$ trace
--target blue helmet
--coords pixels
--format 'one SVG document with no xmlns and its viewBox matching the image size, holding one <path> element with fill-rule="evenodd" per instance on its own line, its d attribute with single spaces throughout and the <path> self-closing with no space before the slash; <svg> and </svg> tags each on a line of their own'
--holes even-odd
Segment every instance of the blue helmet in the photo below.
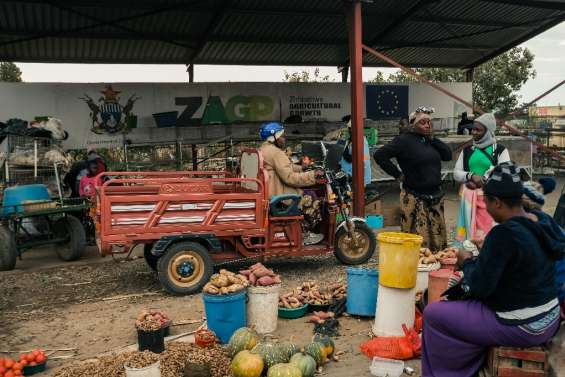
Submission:
<svg viewBox="0 0 565 377">
<path fill-rule="evenodd" d="M 281 123 L 277 122 L 270 122 L 263 124 L 263 125 L 260 130 L 260 136 L 262 140 L 266 140 L 271 136 L 275 137 L 276 133 L 280 131 L 284 131 L 284 128 Z"/>
</svg>

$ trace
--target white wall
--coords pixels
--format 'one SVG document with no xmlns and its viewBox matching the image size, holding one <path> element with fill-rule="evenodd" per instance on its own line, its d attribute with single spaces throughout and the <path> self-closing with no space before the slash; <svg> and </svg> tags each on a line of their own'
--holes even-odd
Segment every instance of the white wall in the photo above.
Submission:
<svg viewBox="0 0 565 377">
<path fill-rule="evenodd" d="M 315 103 L 322 103 L 303 117 L 306 121 L 339 121 L 345 115 L 350 113 L 349 84 L 337 83 L 294 84 L 278 83 L 112 83 L 113 89 L 119 91 L 120 104 L 125 105 L 128 98 L 134 94 L 141 97 L 134 105 L 133 112 L 138 118 L 138 129 L 130 131 L 135 140 L 135 134 L 143 135 L 166 134 L 175 135 L 173 129 L 150 132 L 142 132 L 141 128 L 155 128 L 152 113 L 175 111 L 183 112 L 187 106 L 175 105 L 175 98 L 184 97 L 202 97 L 202 104 L 192 117 L 199 118 L 205 113 L 207 99 L 211 96 L 219 96 L 230 121 L 257 122 L 268 120 L 283 120 L 291 114 L 296 104 Z M 31 121 L 35 116 L 53 116 L 61 119 L 70 136 L 64 143 L 65 148 L 84 148 L 89 145 L 119 146 L 122 141 L 122 134 L 100 135 L 91 132 L 92 121 L 89 117 L 90 110 L 81 98 L 86 93 L 97 103 L 106 84 L 102 83 L 0 83 L 0 121 L 5 121 L 10 118 L 20 118 Z M 436 112 L 433 117 L 450 119 L 465 110 L 470 111 L 445 95 L 424 84 L 409 84 L 409 111 L 422 105 L 435 107 Z M 470 102 L 472 93 L 470 83 L 451 83 L 441 85 Z"/>
</svg>

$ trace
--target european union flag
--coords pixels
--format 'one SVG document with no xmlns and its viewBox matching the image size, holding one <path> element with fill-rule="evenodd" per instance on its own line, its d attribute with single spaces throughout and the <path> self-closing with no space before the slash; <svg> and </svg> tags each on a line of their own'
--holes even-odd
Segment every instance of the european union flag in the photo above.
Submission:
<svg viewBox="0 0 565 377">
<path fill-rule="evenodd" d="M 408 118 L 408 85 L 366 85 L 366 108 L 367 118 L 372 119 Z"/>
</svg>

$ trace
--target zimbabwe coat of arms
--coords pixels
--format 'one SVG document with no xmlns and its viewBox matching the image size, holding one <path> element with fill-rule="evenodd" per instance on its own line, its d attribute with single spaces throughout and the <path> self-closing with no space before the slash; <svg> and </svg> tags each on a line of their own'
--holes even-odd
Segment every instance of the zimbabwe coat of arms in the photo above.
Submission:
<svg viewBox="0 0 565 377">
<path fill-rule="evenodd" d="M 111 85 L 107 85 L 104 90 L 100 92 L 103 96 L 99 98 L 97 103 L 89 96 L 86 93 L 81 99 L 86 102 L 91 111 L 90 116 L 92 122 L 91 131 L 97 134 L 107 133 L 112 134 L 122 131 L 127 131 L 126 124 L 128 118 L 133 115 L 132 110 L 135 103 L 140 98 L 133 94 L 124 106 L 119 103 L 120 99 L 117 94 L 122 93 L 113 89 Z"/>
</svg>

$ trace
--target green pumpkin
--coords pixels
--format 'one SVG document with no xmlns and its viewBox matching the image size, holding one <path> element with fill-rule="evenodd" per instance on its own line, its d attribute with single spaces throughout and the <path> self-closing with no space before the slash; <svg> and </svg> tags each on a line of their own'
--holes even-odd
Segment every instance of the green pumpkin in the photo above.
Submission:
<svg viewBox="0 0 565 377">
<path fill-rule="evenodd" d="M 282 363 L 272 366 L 268 371 L 267 377 L 303 377 L 300 369 L 296 365 L 287 363 Z"/>
<path fill-rule="evenodd" d="M 296 365 L 301 371 L 303 377 L 312 377 L 316 371 L 317 364 L 315 360 L 310 356 L 303 353 L 297 353 L 290 358 L 290 363 Z"/>
<path fill-rule="evenodd" d="M 252 354 L 249 350 L 243 350 L 236 354 L 231 363 L 231 367 L 232 371 L 234 377 L 260 377 L 263 371 L 264 367 L 264 363 L 262 358 L 260 355 Z"/>
<path fill-rule="evenodd" d="M 256 344 L 256 346 L 251 350 L 252 353 L 260 355 L 263 359 L 264 363 L 264 367 L 267 369 L 276 364 L 284 363 L 286 358 L 286 353 L 279 348 L 277 344 L 267 342 Z"/>
<path fill-rule="evenodd" d="M 325 355 L 327 358 L 331 358 L 333 356 L 335 349 L 335 345 L 333 341 L 330 337 L 316 333 L 311 341 L 319 343 L 322 345 Z"/>
<path fill-rule="evenodd" d="M 315 360 L 318 367 L 323 365 L 327 361 L 326 357 L 322 344 L 315 342 L 314 342 L 305 346 L 302 352 L 310 356 Z"/>
<path fill-rule="evenodd" d="M 298 346 L 291 342 L 283 342 L 278 344 L 279 349 L 285 356 L 285 363 L 288 363 L 290 359 L 292 356 L 300 351 L 298 347 Z"/>
<path fill-rule="evenodd" d="M 241 351 L 246 350 L 251 350 L 259 341 L 259 336 L 255 330 L 246 327 L 242 327 L 235 331 L 230 338 L 228 345 L 229 353 L 231 358 L 232 358 Z"/>
</svg>

